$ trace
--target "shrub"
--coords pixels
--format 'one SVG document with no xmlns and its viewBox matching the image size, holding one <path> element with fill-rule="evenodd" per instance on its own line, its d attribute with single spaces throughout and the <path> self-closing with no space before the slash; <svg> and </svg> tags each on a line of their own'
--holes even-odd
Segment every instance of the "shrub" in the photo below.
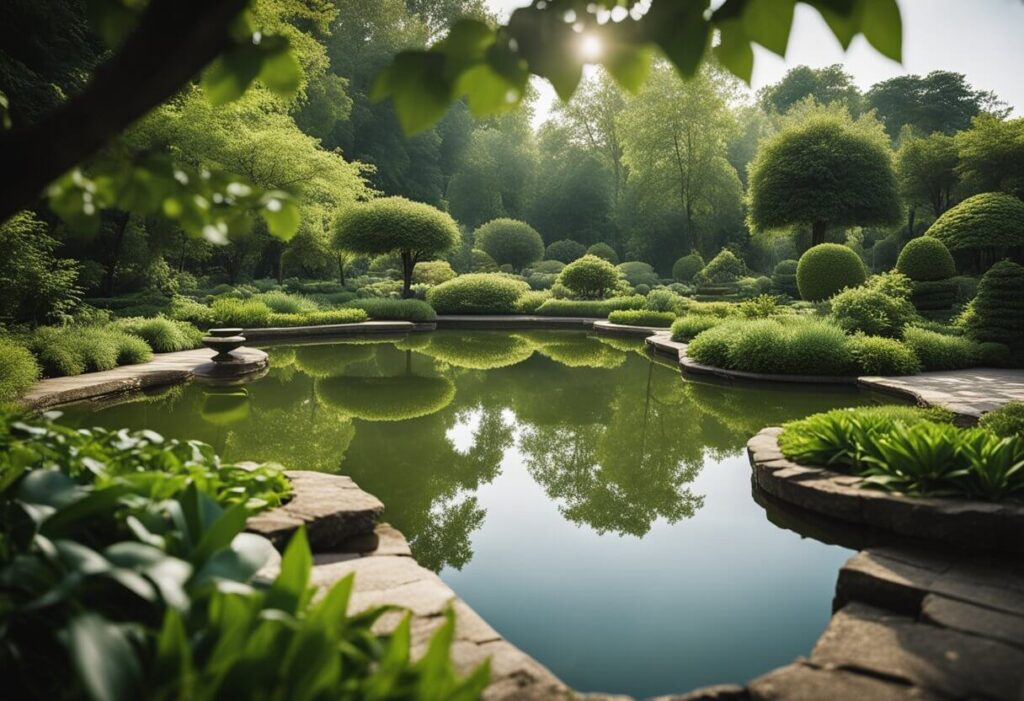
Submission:
<svg viewBox="0 0 1024 701">
<path fill-rule="evenodd" d="M 520 295 L 528 290 L 528 285 L 507 275 L 495 273 L 487 274 L 474 273 L 460 276 L 432 288 L 427 292 L 427 302 L 440 314 L 508 314 L 516 312 L 516 303 Z"/>
<path fill-rule="evenodd" d="M 968 368 L 975 366 L 975 344 L 966 338 L 946 335 L 920 328 L 909 326 L 904 330 L 904 341 L 914 352 L 924 369 L 928 371 L 948 370 Z"/>
<path fill-rule="evenodd" d="M 582 300 L 552 299 L 547 300 L 536 310 L 536 314 L 546 316 L 561 316 L 595 318 L 605 319 L 613 311 L 625 309 L 642 309 L 645 299 L 641 296 L 629 296 L 627 297 L 614 297 L 604 300 L 594 300 L 590 301 Z"/>
<path fill-rule="evenodd" d="M 619 258 L 613 248 L 604 242 L 594 244 L 587 249 L 586 254 L 603 259 L 615 265 L 619 264 Z M 570 261 L 563 261 L 567 263 Z"/>
<path fill-rule="evenodd" d="M 1009 347 L 1002 343 L 990 342 L 977 343 L 975 351 L 976 363 L 977 367 L 994 367 L 999 368 L 1011 366 L 1011 355 Z"/>
<path fill-rule="evenodd" d="M 831 299 L 831 316 L 842 329 L 849 333 L 861 332 L 871 336 L 898 337 L 906 324 L 914 319 L 916 315 L 913 308 L 906 299 L 898 296 L 888 295 L 878 290 L 865 286 L 845 289 Z"/>
<path fill-rule="evenodd" d="M 570 239 L 565 239 L 556 241 L 547 246 L 544 256 L 546 260 L 559 261 L 566 264 L 571 262 L 586 255 L 587 251 L 586 247 L 582 244 Z"/>
<path fill-rule="evenodd" d="M 857 254 L 850 248 L 837 244 L 825 243 L 811 248 L 802 255 L 798 263 L 797 272 L 797 285 L 802 298 L 809 301 L 821 301 L 829 298 L 841 290 L 863 284 L 866 278 L 866 273 L 863 263 Z"/>
<path fill-rule="evenodd" d="M 942 242 L 951 252 L 985 249 L 1002 249 L 1024 245 L 1024 202 L 1010 194 L 995 192 L 988 192 L 969 197 L 945 212 L 933 223 L 926 233 Z"/>
<path fill-rule="evenodd" d="M 250 298 L 253 301 L 263 302 L 272 312 L 292 314 L 317 311 L 317 304 L 311 300 L 300 295 L 291 294 L 278 290 L 259 293 Z"/>
<path fill-rule="evenodd" d="M 914 283 L 910 299 L 914 307 L 921 311 L 934 311 L 951 309 L 956 303 L 959 295 L 959 287 L 953 279 L 944 279 L 946 280 L 920 281 Z"/>
<path fill-rule="evenodd" d="M 449 262 L 442 260 L 419 262 L 413 271 L 413 282 L 422 284 L 435 285 L 440 284 L 457 276 Z"/>
<path fill-rule="evenodd" d="M 436 312 L 426 301 L 411 299 L 404 300 L 379 298 L 381 299 L 365 299 L 355 300 L 346 304 L 345 309 L 359 309 L 364 311 L 369 318 L 381 320 L 401 320 L 415 322 L 431 322 L 436 320 Z"/>
<path fill-rule="evenodd" d="M 896 264 L 898 259 L 899 247 L 898 238 L 895 236 L 887 236 L 887 237 L 876 241 L 870 250 L 870 255 L 871 267 L 876 271 L 882 271 L 892 269 Z"/>
<path fill-rule="evenodd" d="M 202 329 L 208 329 L 216 324 L 216 317 L 214 311 L 209 307 L 190 298 L 184 297 L 174 297 L 167 314 L 171 319 L 188 322 Z"/>
<path fill-rule="evenodd" d="M 204 334 L 190 323 L 159 316 L 150 319 L 140 318 L 124 318 L 117 321 L 116 326 L 126 332 L 142 338 L 155 351 L 159 353 L 172 352 L 192 349 L 200 346 Z"/>
<path fill-rule="evenodd" d="M 312 293 L 307 296 L 322 308 L 328 308 L 340 306 L 357 298 L 356 292 L 344 291 L 338 291 L 336 292 Z"/>
<path fill-rule="evenodd" d="M 297 314 L 287 314 L 271 313 L 265 323 L 265 327 L 293 327 L 344 324 L 364 322 L 368 319 L 366 312 L 360 309 L 341 308 L 339 309 L 314 311 Z M 380 300 L 388 302 L 396 302 L 400 300 Z"/>
<path fill-rule="evenodd" d="M 11 402 L 21 396 L 38 378 L 40 374 L 40 368 L 31 352 L 23 346 L 8 338 L 0 338 L 0 405 Z"/>
<path fill-rule="evenodd" d="M 675 319 L 675 314 L 668 312 L 658 312 L 646 310 L 616 310 L 609 313 L 608 320 L 613 323 L 622 325 L 643 326 L 665 328 L 670 327 Z"/>
<path fill-rule="evenodd" d="M 473 272 L 481 272 L 485 273 L 496 272 L 498 268 L 497 264 L 491 256 L 478 248 L 474 248 L 471 252 L 471 268 Z"/>
<path fill-rule="evenodd" d="M 718 284 L 735 282 L 746 273 L 746 268 L 741 259 L 728 249 L 724 249 L 709 262 L 695 277 L 695 281 L 701 284 Z"/>
<path fill-rule="evenodd" d="M 70 326 L 66 327 L 39 327 L 29 338 L 29 347 L 38 360 L 46 376 L 71 376 L 89 372 L 102 371 L 112 369 L 120 364 L 146 362 L 152 357 L 152 351 L 144 341 L 117 328 L 92 326 Z"/>
<path fill-rule="evenodd" d="M 1016 354 L 1024 351 L 1024 267 L 1007 260 L 994 264 L 981 279 L 976 297 L 971 303 L 967 321 L 968 332 L 978 341 L 1004 343 Z"/>
<path fill-rule="evenodd" d="M 779 262 L 775 267 L 773 271 L 772 280 L 773 290 L 778 293 L 787 295 L 794 298 L 799 298 L 799 291 L 797 286 L 796 275 L 798 261 L 789 259 Z"/>
<path fill-rule="evenodd" d="M 1024 438 L 1024 401 L 1012 401 L 1000 407 L 985 413 L 978 422 L 980 426 L 989 430 L 998 435 L 1006 437 L 1015 436 Z"/>
<path fill-rule="evenodd" d="M 659 288 L 651 291 L 646 295 L 645 308 L 652 311 L 670 312 L 678 313 L 685 307 L 685 300 L 679 295 L 673 291 L 667 288 Z"/>
<path fill-rule="evenodd" d="M 211 306 L 216 325 L 227 327 L 258 328 L 267 326 L 271 311 L 267 305 L 259 301 L 242 300 L 229 297 L 221 297 L 214 300 Z"/>
<path fill-rule="evenodd" d="M 980 278 L 964 275 L 952 277 L 949 282 L 955 283 L 957 290 L 956 304 L 965 304 L 973 300 L 977 293 Z"/>
<path fill-rule="evenodd" d="M 19 323 L 35 324 L 60 322 L 67 319 L 81 300 L 82 291 L 77 283 L 81 266 L 76 260 L 56 258 L 54 254 L 60 246 L 60 242 L 49 234 L 49 227 L 29 211 L 16 214 L 5 222 L 0 222 L 0 250 L 4 251 L 0 259 L 0 317 Z"/>
<path fill-rule="evenodd" d="M 115 329 L 111 329 L 106 332 L 111 334 L 117 349 L 116 365 L 128 365 L 149 362 L 153 357 L 153 351 L 146 341 L 138 336 Z"/>
<path fill-rule="evenodd" d="M 672 336 L 672 340 L 680 342 L 685 342 L 695 337 L 699 334 L 724 322 L 724 318 L 703 314 L 686 314 L 676 319 L 671 326 Z"/>
<path fill-rule="evenodd" d="M 638 261 L 628 261 L 618 265 L 617 268 L 625 280 L 632 286 L 645 285 L 650 286 L 659 284 L 660 279 L 652 266 L 646 263 Z"/>
<path fill-rule="evenodd" d="M 361 286 L 357 290 L 356 297 L 361 299 L 370 298 L 391 298 L 396 299 L 401 297 L 403 288 L 403 283 L 397 280 L 378 280 Z"/>
<path fill-rule="evenodd" d="M 931 236 L 922 236 L 908 242 L 900 252 L 896 265 L 896 269 L 914 281 L 931 281 L 942 280 L 952 277 L 955 273 L 955 266 L 952 256 L 944 243 L 938 239 Z"/>
<path fill-rule="evenodd" d="M 557 260 L 545 260 L 534 263 L 529 270 L 534 273 L 551 274 L 557 275 L 564 268 L 566 264 Z"/>
<path fill-rule="evenodd" d="M 894 375 L 899 376 L 917 374 L 921 368 L 917 356 L 907 345 L 895 339 L 857 334 L 849 339 L 848 344 L 859 374 L 870 375 Z"/>
<path fill-rule="evenodd" d="M 531 291 L 522 294 L 518 299 L 516 305 L 516 312 L 524 314 L 533 314 L 543 304 L 551 298 L 549 292 L 545 291 Z"/>
<path fill-rule="evenodd" d="M 542 258 L 545 250 L 542 238 L 536 230 L 525 222 L 508 218 L 498 218 L 485 223 L 474 232 L 474 241 L 476 246 L 488 254 L 499 266 L 509 265 L 517 271 Z"/>
<path fill-rule="evenodd" d="M 693 252 L 685 256 L 680 257 L 674 264 L 672 268 L 672 275 L 675 280 L 681 282 L 688 283 L 693 281 L 695 276 L 705 267 L 705 262 L 698 252 Z"/>
<path fill-rule="evenodd" d="M 591 253 L 565 266 L 559 275 L 557 282 L 567 288 L 580 297 L 589 298 L 601 298 L 616 287 L 620 279 L 620 272 L 609 262 Z"/>
<path fill-rule="evenodd" d="M 697 335 L 688 346 L 688 354 L 699 363 L 736 370 L 773 374 L 838 375 L 849 374 L 854 368 L 847 338 L 839 328 L 823 320 L 794 318 L 784 325 L 777 320 L 728 320 Z"/>
<path fill-rule="evenodd" d="M 782 309 L 775 298 L 769 295 L 761 294 L 754 298 L 740 303 L 736 305 L 739 315 L 749 319 L 759 319 L 769 318 L 779 314 Z"/>
</svg>

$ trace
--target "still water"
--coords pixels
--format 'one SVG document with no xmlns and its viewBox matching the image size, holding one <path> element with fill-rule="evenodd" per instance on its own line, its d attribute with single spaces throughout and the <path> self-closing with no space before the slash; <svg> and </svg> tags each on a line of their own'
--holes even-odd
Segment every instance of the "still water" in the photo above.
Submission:
<svg viewBox="0 0 1024 701">
<path fill-rule="evenodd" d="M 63 420 L 71 424 L 154 429 L 168 436 L 208 441 L 228 460 L 277 461 L 290 468 L 345 473 L 386 504 L 386 519 L 406 534 L 420 563 L 432 568 L 505 637 L 543 663 L 575 689 L 651 696 L 715 683 L 742 682 L 807 653 L 828 621 L 837 570 L 851 552 L 774 526 L 753 499 L 744 442 L 762 427 L 830 408 L 867 403 L 872 398 L 852 390 L 711 384 L 684 380 L 674 365 L 647 357 L 642 343 L 569 332 L 439 332 L 400 339 L 273 346 L 269 374 L 240 388 L 216 389 L 193 383 L 111 405 L 69 408 Z"/>
</svg>

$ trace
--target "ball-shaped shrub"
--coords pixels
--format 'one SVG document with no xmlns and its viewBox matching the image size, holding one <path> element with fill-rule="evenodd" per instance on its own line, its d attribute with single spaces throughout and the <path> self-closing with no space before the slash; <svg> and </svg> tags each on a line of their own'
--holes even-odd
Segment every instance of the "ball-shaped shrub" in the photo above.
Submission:
<svg viewBox="0 0 1024 701">
<path fill-rule="evenodd" d="M 639 285 L 647 285 L 648 287 L 659 284 L 660 278 L 654 270 L 652 266 L 647 263 L 636 261 L 628 261 L 620 264 L 616 267 L 629 284 L 635 287 Z"/>
<path fill-rule="evenodd" d="M 674 263 L 672 270 L 672 275 L 675 280 L 681 282 L 691 282 L 699 271 L 704 268 L 705 262 L 699 253 L 695 252 L 681 257 Z"/>
<path fill-rule="evenodd" d="M 497 271 L 498 265 L 491 256 L 478 248 L 474 248 L 471 252 L 471 267 L 473 272 L 484 273 L 488 273 Z"/>
<path fill-rule="evenodd" d="M 526 282 L 498 273 L 475 273 L 460 276 L 431 288 L 427 293 L 427 302 L 440 314 L 507 314 L 515 313 L 517 299 L 530 288 Z"/>
<path fill-rule="evenodd" d="M 544 245 L 541 236 L 535 229 L 525 222 L 508 218 L 498 218 L 490 221 L 477 228 L 474 234 L 475 246 L 487 253 L 499 266 L 508 265 L 517 271 L 542 258 L 544 254 Z"/>
<path fill-rule="evenodd" d="M 780 262 L 774 267 L 772 278 L 772 287 L 773 291 L 779 294 L 784 294 L 794 298 L 799 297 L 799 292 L 796 281 L 797 260 L 788 259 Z"/>
<path fill-rule="evenodd" d="M 28 349 L 8 339 L 0 338 L 0 404 L 14 401 L 32 385 L 38 378 L 40 374 L 40 368 L 32 354 Z"/>
<path fill-rule="evenodd" d="M 589 298 L 602 298 L 616 287 L 620 279 L 620 273 L 612 263 L 595 255 L 588 254 L 566 266 L 559 275 L 558 282 L 580 297 Z"/>
<path fill-rule="evenodd" d="M 976 195 L 966 199 L 945 212 L 931 225 L 926 234 L 940 240 L 953 252 L 964 250 L 1024 246 L 1024 202 L 1014 196 L 1004 193 L 989 192 Z"/>
<path fill-rule="evenodd" d="M 967 317 L 967 327 L 970 335 L 978 341 L 1003 343 L 1010 347 L 1013 353 L 1024 351 L 1024 268 L 1008 259 L 994 264 L 980 281 L 977 295 L 971 303 Z"/>
<path fill-rule="evenodd" d="M 366 255 L 383 255 L 409 252 L 420 258 L 443 253 L 457 244 L 460 239 L 459 229 L 451 216 L 429 205 L 398 197 L 388 197 L 376 199 L 351 207 L 340 215 L 335 223 L 334 234 L 334 244 L 338 248 Z"/>
<path fill-rule="evenodd" d="M 455 277 L 456 274 L 449 262 L 442 260 L 421 262 L 414 268 L 413 279 L 414 283 L 435 285 L 440 284 Z"/>
<path fill-rule="evenodd" d="M 699 284 L 712 284 L 733 283 L 746 273 L 746 267 L 741 259 L 728 249 L 724 249 L 717 255 L 694 277 Z"/>
<path fill-rule="evenodd" d="M 846 287 L 855 287 L 864 283 L 866 278 L 866 271 L 860 258 L 852 249 L 838 244 L 826 243 L 812 247 L 801 256 L 797 269 L 797 284 L 801 297 L 808 301 L 819 301 L 827 299 Z"/>
<path fill-rule="evenodd" d="M 586 246 L 576 241 L 569 239 L 563 239 L 552 243 L 548 245 L 545 251 L 544 258 L 548 260 L 560 261 L 564 263 L 568 263 L 584 256 L 587 252 Z"/>
<path fill-rule="evenodd" d="M 915 281 L 925 281 L 942 280 L 952 277 L 955 273 L 955 266 L 952 256 L 944 243 L 938 239 L 931 236 L 923 236 L 909 241 L 899 255 L 896 265 L 896 269 Z"/>
<path fill-rule="evenodd" d="M 602 242 L 593 245 L 588 248 L 586 252 L 589 255 L 596 256 L 617 265 L 620 262 L 618 256 L 612 247 L 607 244 Z"/>
</svg>

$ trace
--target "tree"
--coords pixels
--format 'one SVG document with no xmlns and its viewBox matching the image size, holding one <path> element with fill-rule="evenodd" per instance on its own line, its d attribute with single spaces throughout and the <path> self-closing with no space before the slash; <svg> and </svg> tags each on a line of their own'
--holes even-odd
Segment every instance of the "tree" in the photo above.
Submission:
<svg viewBox="0 0 1024 701">
<path fill-rule="evenodd" d="M 779 133 L 764 142 L 750 168 L 749 217 L 751 227 L 758 232 L 782 227 L 808 225 L 812 227 L 812 246 L 824 243 L 827 229 L 832 226 L 881 225 L 894 223 L 900 216 L 900 206 L 890 150 L 884 132 L 872 121 L 863 117 L 856 122 L 832 112 L 820 112 L 788 123 Z"/>
<path fill-rule="evenodd" d="M 566 287 L 577 295 L 584 298 L 603 298 L 607 292 L 615 288 L 621 278 L 621 274 L 611 262 L 591 254 L 588 254 L 567 265 L 560 273 L 557 282 Z"/>
<path fill-rule="evenodd" d="M 971 192 L 1003 191 L 1024 199 L 1024 118 L 1004 121 L 990 115 L 981 115 L 973 120 L 971 128 L 954 136 L 959 158 L 958 174 L 963 178 L 966 188 Z"/>
<path fill-rule="evenodd" d="M 80 301 L 81 290 L 76 285 L 80 266 L 75 260 L 59 259 L 53 255 L 59 243 L 47 234 L 47 226 L 30 213 L 20 213 L 0 226 L 0 247 L 3 251 L 0 261 L 0 317 L 19 323 L 37 324 L 63 321 Z"/>
<path fill-rule="evenodd" d="M 937 218 L 953 205 L 953 191 L 959 181 L 957 170 L 958 156 L 953 137 L 937 132 L 925 137 L 910 136 L 904 139 L 896 154 L 895 167 L 901 195 L 908 204 L 908 237 L 914 237 L 914 224 L 916 208 L 922 205 L 930 207 L 933 217 Z"/>
<path fill-rule="evenodd" d="M 940 240 L 953 254 L 972 255 L 977 268 L 982 270 L 1009 251 L 1016 251 L 1018 256 L 1024 248 L 1024 202 L 1010 194 L 990 192 L 969 197 L 947 211 L 933 223 L 926 233 Z"/>
<path fill-rule="evenodd" d="M 498 265 L 509 265 L 518 272 L 544 256 L 544 245 L 540 234 L 527 223 L 512 219 L 503 218 L 492 220 L 478 228 L 474 233 L 474 242 L 477 247 L 491 256 Z"/>
<path fill-rule="evenodd" d="M 366 255 L 397 254 L 401 256 L 403 267 L 403 297 L 410 297 L 413 271 L 417 262 L 441 255 L 458 244 L 460 237 L 459 229 L 450 216 L 428 205 L 413 202 L 401 197 L 379 198 L 342 212 L 335 225 L 334 244 L 336 248 Z"/>
<path fill-rule="evenodd" d="M 904 126 L 911 126 L 921 133 L 926 134 L 941 132 L 950 135 L 970 127 L 972 119 L 981 113 L 990 113 L 1002 117 L 1010 111 L 993 92 L 975 90 L 967 82 L 963 74 L 938 70 L 923 77 L 916 75 L 899 76 L 876 84 L 865 94 L 866 105 L 875 110 L 893 139 L 897 137 Z"/>
<path fill-rule="evenodd" d="M 683 233 L 695 249 L 704 253 L 704 232 L 708 218 L 727 208 L 740 209 L 741 185 L 737 173 L 727 159 L 727 142 L 735 127 L 735 121 L 727 106 L 731 84 L 721 72 L 702 71 L 687 82 L 680 82 L 667 64 L 660 64 L 640 93 L 628 103 L 619 120 L 624 162 L 640 196 L 640 204 L 650 211 L 673 209 L 683 215 Z"/>
<path fill-rule="evenodd" d="M 810 96 L 816 103 L 824 105 L 839 102 L 854 116 L 860 113 L 861 94 L 851 77 L 839 63 L 831 66 L 817 69 L 804 65 L 791 68 L 779 82 L 762 88 L 758 94 L 758 102 L 764 111 L 784 114 L 795 104 Z"/>
</svg>

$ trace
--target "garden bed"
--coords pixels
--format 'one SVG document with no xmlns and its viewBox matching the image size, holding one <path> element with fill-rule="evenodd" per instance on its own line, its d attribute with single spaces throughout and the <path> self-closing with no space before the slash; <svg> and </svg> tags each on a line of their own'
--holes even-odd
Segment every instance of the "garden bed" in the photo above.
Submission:
<svg viewBox="0 0 1024 701">
<path fill-rule="evenodd" d="M 749 440 L 747 447 L 756 485 L 770 495 L 802 508 L 842 520 L 888 531 L 901 535 L 965 547 L 1024 553 L 1024 505 L 965 499 L 909 496 L 860 487 L 863 481 L 860 477 L 841 474 L 828 469 L 801 465 L 786 459 L 779 448 L 778 437 L 783 428 L 770 426 Z"/>
</svg>

